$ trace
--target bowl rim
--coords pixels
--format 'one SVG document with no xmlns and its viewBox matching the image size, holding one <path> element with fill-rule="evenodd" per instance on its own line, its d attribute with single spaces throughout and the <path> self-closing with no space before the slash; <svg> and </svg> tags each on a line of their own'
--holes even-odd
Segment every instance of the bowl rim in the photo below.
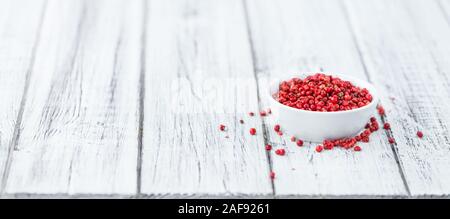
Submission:
<svg viewBox="0 0 450 219">
<path fill-rule="evenodd" d="M 267 91 L 270 101 L 285 109 L 297 112 L 315 114 L 323 114 L 321 115 L 330 114 L 346 114 L 353 113 L 365 110 L 373 107 L 373 105 L 377 105 L 379 101 L 378 97 L 378 93 L 374 86 L 371 83 L 353 76 L 346 75 L 327 72 L 302 72 L 304 73 L 299 73 L 278 78 L 270 83 Z M 316 74 L 317 73 L 321 73 L 326 75 L 330 75 L 334 77 L 338 77 L 343 80 L 348 81 L 355 85 L 359 87 L 368 89 L 373 98 L 371 102 L 365 106 L 354 109 L 341 111 L 324 112 L 320 111 L 312 111 L 300 109 L 284 105 L 279 102 L 274 98 L 272 93 L 271 88 L 275 86 L 279 87 L 279 84 L 283 81 L 291 79 L 295 77 L 300 78 L 304 78 L 308 76 Z"/>
</svg>

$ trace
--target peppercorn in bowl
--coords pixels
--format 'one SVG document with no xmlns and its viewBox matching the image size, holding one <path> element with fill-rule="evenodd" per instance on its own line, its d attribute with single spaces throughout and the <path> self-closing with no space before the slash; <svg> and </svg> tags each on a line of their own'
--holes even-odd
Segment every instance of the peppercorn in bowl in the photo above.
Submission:
<svg viewBox="0 0 450 219">
<path fill-rule="evenodd" d="M 297 136 L 302 139 L 314 142 L 319 142 L 330 139 L 339 139 L 353 136 L 361 131 L 375 111 L 378 101 L 378 95 L 374 87 L 368 82 L 346 75 L 323 73 L 306 73 L 277 80 L 270 84 L 269 89 L 268 96 L 272 111 L 278 124 L 283 128 L 284 132 Z"/>
</svg>

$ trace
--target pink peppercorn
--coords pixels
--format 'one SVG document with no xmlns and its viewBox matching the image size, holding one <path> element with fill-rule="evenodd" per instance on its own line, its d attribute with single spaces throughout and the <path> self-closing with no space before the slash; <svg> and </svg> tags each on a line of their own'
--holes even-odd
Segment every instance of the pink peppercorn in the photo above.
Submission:
<svg viewBox="0 0 450 219">
<path fill-rule="evenodd" d="M 298 139 L 296 143 L 298 147 L 299 146 L 303 146 L 303 141 L 299 139 Z"/>
<path fill-rule="evenodd" d="M 226 126 L 222 124 L 219 125 L 219 130 L 221 131 L 225 131 Z"/>
<path fill-rule="evenodd" d="M 377 110 L 380 116 L 384 116 L 385 115 L 385 111 L 383 107 L 380 105 L 378 105 L 377 108 Z"/>
<path fill-rule="evenodd" d="M 256 129 L 254 128 L 250 128 L 250 131 L 249 131 L 251 135 L 255 135 L 256 133 Z"/>
<path fill-rule="evenodd" d="M 276 124 L 274 127 L 274 131 L 279 132 L 281 127 L 279 126 L 281 125 Z"/>
<path fill-rule="evenodd" d="M 249 116 L 253 117 L 254 115 L 254 113 L 253 112 L 249 112 Z"/>
<path fill-rule="evenodd" d="M 275 172 L 271 171 L 269 174 L 270 178 L 273 179 L 275 178 Z"/>
<path fill-rule="evenodd" d="M 370 140 L 368 136 L 364 137 L 361 139 L 361 141 L 366 143 L 370 141 L 368 140 Z"/>
<path fill-rule="evenodd" d="M 264 110 L 260 112 L 260 116 L 266 116 L 267 114 Z"/>
<path fill-rule="evenodd" d="M 290 107 L 311 111 L 319 111 L 323 112 L 334 111 L 341 111 L 354 109 L 365 106 L 371 102 L 373 98 L 367 89 L 358 87 L 349 82 L 333 76 L 321 73 L 317 73 L 302 79 L 298 78 L 294 78 L 284 81 L 279 84 L 279 90 L 277 99 L 280 103 Z"/>
<path fill-rule="evenodd" d="M 281 135 L 282 137 L 283 133 L 282 131 L 278 131 L 277 133 L 280 137 Z"/>
<path fill-rule="evenodd" d="M 296 140 L 296 137 L 294 136 L 292 136 L 290 140 L 293 142 L 297 141 Z"/>
<path fill-rule="evenodd" d="M 277 149 L 275 152 L 276 154 L 280 156 L 284 156 L 285 154 L 285 150 L 283 149 Z"/>
<path fill-rule="evenodd" d="M 417 131 L 417 135 L 420 139 L 421 138 L 423 137 L 423 133 L 421 131 Z"/>
<path fill-rule="evenodd" d="M 270 144 L 267 144 L 265 147 L 266 150 L 269 151 L 273 148 L 272 147 Z"/>
<path fill-rule="evenodd" d="M 354 151 L 361 151 L 361 147 L 359 146 L 355 146 L 354 149 Z"/>
<path fill-rule="evenodd" d="M 395 139 L 393 137 L 389 137 L 388 140 L 388 141 L 390 144 L 394 144 L 395 143 Z"/>
<path fill-rule="evenodd" d="M 317 145 L 315 149 L 317 153 L 318 151 L 319 153 L 323 150 L 323 146 L 319 145 L 318 146 Z"/>
<path fill-rule="evenodd" d="M 389 123 L 385 123 L 383 126 L 383 128 L 387 130 L 390 129 L 390 124 Z"/>
</svg>

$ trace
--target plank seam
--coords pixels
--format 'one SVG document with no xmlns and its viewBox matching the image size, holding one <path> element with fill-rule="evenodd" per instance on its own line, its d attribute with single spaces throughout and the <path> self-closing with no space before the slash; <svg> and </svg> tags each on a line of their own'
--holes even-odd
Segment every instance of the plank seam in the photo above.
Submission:
<svg viewBox="0 0 450 219">
<path fill-rule="evenodd" d="M 142 20 L 141 46 L 140 57 L 140 67 L 139 90 L 139 119 L 138 142 L 137 164 L 136 173 L 137 171 L 136 191 L 137 195 L 141 195 L 142 183 L 142 170 L 143 158 L 142 160 L 143 154 L 143 140 L 144 118 L 144 112 L 145 108 L 144 104 L 145 94 L 145 76 L 146 68 L 145 63 L 146 53 L 146 49 L 147 41 L 146 43 L 147 31 L 147 1 L 143 0 L 142 3 Z"/>
<path fill-rule="evenodd" d="M 450 14 L 448 14 L 441 2 L 440 0 L 436 0 L 436 4 L 437 4 L 439 9 L 443 15 L 446 22 L 450 27 Z"/>
<path fill-rule="evenodd" d="M 349 13 L 346 6 L 345 7 L 345 2 L 341 2 L 339 5 L 343 11 L 344 16 L 347 24 L 349 28 L 357 53 L 363 68 L 363 70 L 369 82 L 373 84 L 373 82 L 371 78 L 366 64 L 364 60 L 360 45 L 357 37 L 356 36 L 355 29 L 350 19 L 349 14 Z M 403 182 L 403 184 L 408 195 L 409 196 L 411 196 L 411 194 L 408 183 L 407 182 L 402 163 L 398 155 L 398 150 L 396 146 L 397 145 L 395 142 L 394 144 L 390 144 L 391 149 L 393 153 L 395 161 L 396 161 L 399 173 Z M 393 137 L 393 132 L 389 130 L 385 130 L 386 135 L 389 137 Z M 386 115 L 383 117 L 380 117 L 383 123 L 383 124 L 387 121 L 384 117 L 388 117 Z"/>
<path fill-rule="evenodd" d="M 7 182 L 11 166 L 12 161 L 12 157 L 13 151 L 17 150 L 17 147 L 21 132 L 22 119 L 26 102 L 26 99 L 30 83 L 31 72 L 34 67 L 36 56 L 36 52 L 40 41 L 41 35 L 41 28 L 42 28 L 47 6 L 47 0 L 43 4 L 41 13 L 39 17 L 39 21 L 36 32 L 35 41 L 32 47 L 31 54 L 30 62 L 25 76 L 25 80 L 20 106 L 17 117 L 14 127 L 13 136 L 9 145 L 7 153 L 7 157 L 4 169 L 3 169 L 1 185 L 0 186 L 0 194 L 3 194 L 6 187 Z"/>
<path fill-rule="evenodd" d="M 256 87 L 258 104 L 258 108 L 261 109 L 261 101 L 259 89 L 259 82 L 257 74 L 256 56 L 250 27 L 250 21 L 248 13 L 247 5 L 247 1 L 246 0 L 242 0 L 244 14 L 247 33 L 248 40 L 250 48 L 252 65 L 253 67 L 253 74 L 256 81 Z M 262 123 L 262 128 L 263 134 L 264 144 L 265 146 L 268 142 L 267 135 L 268 137 L 266 126 L 264 119 L 261 119 Z M 266 155 L 269 165 L 269 171 L 273 171 L 273 165 L 270 152 L 266 150 L 265 151 Z M 272 196 L 276 194 L 274 182 L 275 181 L 271 180 L 272 194 Z"/>
</svg>

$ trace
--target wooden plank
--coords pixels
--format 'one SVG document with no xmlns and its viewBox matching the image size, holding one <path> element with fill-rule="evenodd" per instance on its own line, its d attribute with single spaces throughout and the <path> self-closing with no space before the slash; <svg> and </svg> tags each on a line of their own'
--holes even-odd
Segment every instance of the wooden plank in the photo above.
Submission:
<svg viewBox="0 0 450 219">
<path fill-rule="evenodd" d="M 8 164 L 14 143 L 20 126 L 16 121 L 20 114 L 22 98 L 26 84 L 28 73 L 33 63 L 34 49 L 37 41 L 38 31 L 42 18 L 44 7 L 44 1 L 25 0 L 15 1 L 0 1 L 0 89 L 1 93 L 0 98 L 0 176 L 1 187 L 0 190 L 3 190 L 3 176 Z"/>
<path fill-rule="evenodd" d="M 367 1 L 363 3 L 352 1 L 347 3 L 351 20 L 355 30 L 357 40 L 360 45 L 367 68 L 374 82 L 385 91 L 383 96 L 385 107 L 388 111 L 388 120 L 391 124 L 393 133 L 397 141 L 397 148 L 406 179 L 412 195 L 450 195 L 450 142 L 449 138 L 450 112 L 450 81 L 448 77 L 450 69 L 448 58 L 450 51 L 450 45 L 448 41 L 450 37 L 449 27 L 442 12 L 434 2 L 420 1 Z M 426 136 L 420 140 L 416 135 L 416 130 L 423 130 Z M 390 100 L 389 96 L 393 96 L 396 100 Z"/>
<path fill-rule="evenodd" d="M 246 0 L 252 41 L 254 46 L 255 60 L 258 75 L 261 95 L 267 92 L 267 84 L 270 79 L 305 71 L 326 71 L 351 75 L 363 79 L 368 79 L 346 19 L 344 11 L 337 1 L 272 1 Z M 273 122 L 270 116 L 266 122 L 269 143 L 278 148 L 287 148 L 287 156 L 276 156 L 272 151 L 270 155 L 273 162 L 272 168 L 276 172 L 275 191 L 277 196 L 364 196 L 368 195 L 385 196 L 402 196 L 407 194 L 396 159 L 391 147 L 387 142 L 386 132 L 381 131 L 374 133 L 371 137 L 371 142 L 367 144 L 360 144 L 364 151 L 357 153 L 352 151 L 342 150 L 326 151 L 319 154 L 314 151 L 315 144 L 306 143 L 304 147 L 298 147 L 287 139 L 291 137 L 285 134 L 282 138 L 273 132 Z M 268 107 L 267 102 L 263 102 L 263 107 Z"/>
<path fill-rule="evenodd" d="M 447 23 L 450 25 L 450 1 L 446 0 L 438 0 L 437 3 L 439 8 L 444 15 L 445 16 L 446 16 Z"/>
<path fill-rule="evenodd" d="M 178 194 L 189 196 L 226 196 L 230 195 L 245 196 L 272 195 L 272 190 L 262 132 L 261 119 L 256 117 L 248 118 L 247 111 L 258 109 L 256 82 L 253 74 L 252 61 L 241 0 L 215 1 L 200 0 L 166 1 L 149 1 L 148 10 L 146 46 L 145 105 L 144 132 L 142 156 L 142 193 L 162 197 Z M 225 124 L 228 128 L 227 133 L 221 133 L 218 129 L 219 124 Z M 249 136 L 249 127 L 255 127 L 259 133 L 255 136 Z M 245 124 L 239 124 L 239 118 L 244 118 Z"/>
<path fill-rule="evenodd" d="M 138 143 L 139 95 L 140 43 L 142 14 L 141 1 L 56 1 L 49 1 L 41 33 L 41 40 L 37 49 L 36 60 L 31 77 L 24 110 L 20 139 L 14 152 L 6 187 L 6 193 L 73 194 L 134 194 L 136 190 L 136 163 Z"/>
</svg>

